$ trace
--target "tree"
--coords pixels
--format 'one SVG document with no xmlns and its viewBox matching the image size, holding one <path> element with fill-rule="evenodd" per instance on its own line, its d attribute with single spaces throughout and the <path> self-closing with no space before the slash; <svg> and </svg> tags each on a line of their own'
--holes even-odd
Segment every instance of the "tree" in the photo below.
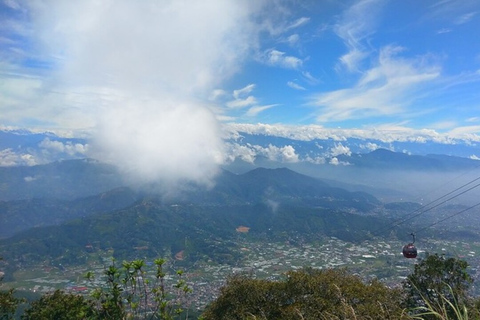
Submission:
<svg viewBox="0 0 480 320">
<path fill-rule="evenodd" d="M 30 307 L 26 309 L 22 319 L 29 320 L 73 320 L 98 319 L 98 315 L 92 301 L 88 300 L 82 296 L 73 294 L 66 293 L 60 290 L 57 290 L 52 293 L 43 295 L 39 300 L 33 302 Z"/>
<path fill-rule="evenodd" d="M 415 265 L 414 272 L 408 276 L 403 283 L 403 287 L 406 293 L 406 306 L 410 308 L 422 308 L 427 305 L 434 306 L 443 306 L 447 304 L 446 309 L 452 317 L 454 312 L 450 305 L 461 306 L 468 303 L 468 290 L 473 280 L 467 272 L 468 263 L 466 261 L 454 258 L 446 258 L 435 253 L 435 255 L 429 255 L 419 263 Z"/>
<path fill-rule="evenodd" d="M 7 291 L 0 291 L 0 320 L 14 319 L 13 318 L 15 313 L 18 306 L 24 300 L 14 297 L 15 289 L 11 289 Z"/>
<path fill-rule="evenodd" d="M 164 269 L 165 259 L 156 259 L 154 263 L 156 267 L 155 275 L 151 278 L 145 269 L 146 265 L 143 260 L 124 261 L 121 267 L 117 267 L 114 262 L 104 270 L 105 283 L 93 291 L 92 296 L 88 298 L 78 295 L 66 293 L 60 290 L 44 295 L 38 300 L 33 302 L 21 318 L 27 320 L 71 320 L 77 320 L 110 319 L 114 320 L 133 319 L 154 319 L 171 320 L 183 317 L 188 319 L 188 311 L 182 308 L 186 302 L 186 297 L 191 291 L 186 281 L 182 279 L 183 272 L 179 269 L 176 273 L 178 279 L 172 287 L 176 294 L 171 295 L 164 281 L 166 276 Z M 13 314 L 16 309 L 16 304 L 7 310 Z M 86 275 L 88 279 L 93 279 L 93 273 L 90 272 Z M 7 317 L 2 319 L 11 319 Z"/>
<path fill-rule="evenodd" d="M 343 269 L 339 270 L 333 269 L 323 270 L 303 269 L 305 270 L 288 272 L 284 281 L 273 281 L 252 279 L 245 276 L 236 276 L 228 280 L 226 285 L 221 290 L 220 296 L 207 307 L 203 315 L 206 320 L 227 319 L 356 319 L 407 319 L 406 313 L 401 307 L 402 296 L 399 290 L 389 288 L 375 280 L 365 284 L 360 278 Z"/>
<path fill-rule="evenodd" d="M 172 289 L 175 291 L 176 295 L 170 295 L 165 283 L 166 274 L 164 271 L 165 259 L 156 259 L 154 262 L 156 268 L 153 280 L 149 279 L 148 273 L 145 269 L 146 263 L 142 260 L 123 261 L 122 267 L 117 267 L 114 262 L 104 271 L 106 286 L 97 289 L 93 292 L 92 296 L 96 302 L 100 319 L 110 319 L 114 320 L 127 319 L 152 319 L 173 320 L 178 316 L 183 315 L 188 319 L 188 310 L 185 310 L 181 307 L 186 303 L 185 298 L 191 290 L 186 281 L 182 279 L 183 271 L 179 270 L 176 273 L 178 278 Z M 86 277 L 92 279 L 92 273 L 88 273 Z"/>
<path fill-rule="evenodd" d="M 15 289 L 11 289 L 7 291 L 0 291 L 0 320 L 4 320 L 13 319 L 16 311 L 19 304 L 25 300 L 15 297 Z M 0 273 L 0 286 L 3 279 L 3 273 Z M 0 257 L 0 261 L 4 258 Z"/>
</svg>

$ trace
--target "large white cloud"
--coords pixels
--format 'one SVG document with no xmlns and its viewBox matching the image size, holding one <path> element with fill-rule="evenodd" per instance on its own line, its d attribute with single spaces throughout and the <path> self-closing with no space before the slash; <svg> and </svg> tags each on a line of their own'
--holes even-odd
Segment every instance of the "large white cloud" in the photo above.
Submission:
<svg viewBox="0 0 480 320">
<path fill-rule="evenodd" d="M 133 101 L 123 102 L 121 113 L 115 115 L 115 110 L 110 110 L 111 117 L 106 116 L 98 127 L 98 131 L 93 142 L 93 154 L 96 158 L 119 165 L 132 180 L 168 183 L 172 186 L 178 182 L 185 181 L 194 181 L 200 183 L 208 184 L 217 171 L 217 166 L 223 162 L 223 142 L 220 138 L 219 126 L 213 114 L 204 108 L 200 108 L 196 105 L 175 100 L 163 101 Z"/>
<path fill-rule="evenodd" d="M 90 150 L 92 156 L 118 165 L 131 177 L 144 181 L 165 181 L 172 183 L 185 180 L 206 183 L 211 179 L 223 157 L 223 143 L 216 118 L 204 102 L 218 84 L 233 75 L 240 67 L 243 60 L 257 44 L 257 31 L 254 26 L 253 17 L 262 10 L 263 1 L 257 2 L 209 0 L 195 2 L 184 0 L 166 1 L 146 0 L 138 2 L 125 0 L 111 1 L 80 0 L 76 1 L 45 0 L 19 3 L 17 10 L 28 13 L 29 21 L 22 23 L 30 28 L 22 34 L 37 51 L 31 58 L 44 63 L 45 73 L 39 72 L 34 78 L 21 74 L 11 75 L 7 84 L 10 88 L 0 89 L 11 94 L 2 98 L 3 105 L 12 106 L 8 119 L 31 117 L 55 127 L 76 128 L 95 128 Z M 42 146 L 45 150 L 75 152 L 75 146 L 67 146 L 45 140 Z M 29 94 L 19 99 L 25 91 Z"/>
</svg>

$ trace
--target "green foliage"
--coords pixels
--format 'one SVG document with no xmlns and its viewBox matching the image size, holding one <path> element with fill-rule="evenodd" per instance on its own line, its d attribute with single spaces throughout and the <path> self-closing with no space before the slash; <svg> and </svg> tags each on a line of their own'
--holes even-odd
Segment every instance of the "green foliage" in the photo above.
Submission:
<svg viewBox="0 0 480 320">
<path fill-rule="evenodd" d="M 22 319 L 29 320 L 70 320 L 99 319 L 93 303 L 82 296 L 66 293 L 60 290 L 57 290 L 52 293 L 43 295 L 39 300 L 33 302 L 30 307 L 26 309 Z"/>
<path fill-rule="evenodd" d="M 0 320 L 2 320 L 13 319 L 13 318 L 18 306 L 23 300 L 15 297 L 14 292 L 15 294 L 15 289 L 11 289 L 7 291 L 0 291 Z"/>
<path fill-rule="evenodd" d="M 284 279 L 278 281 L 254 279 L 244 275 L 237 275 L 228 279 L 219 297 L 207 307 L 201 318 L 205 320 L 226 319 L 321 319 L 325 320 L 336 319 L 456 319 L 463 320 L 480 318 L 479 308 L 480 300 L 474 302 L 468 301 L 467 290 L 471 280 L 465 270 L 467 266 L 463 260 L 449 259 L 433 255 L 420 262 L 404 284 L 403 290 L 389 288 L 377 280 L 365 282 L 345 269 L 314 270 L 310 268 L 287 272 Z M 117 320 L 140 319 L 160 319 L 165 320 L 188 319 L 187 297 L 191 289 L 183 278 L 183 270 L 176 271 L 177 281 L 169 288 L 166 283 L 165 259 L 156 259 L 154 273 L 150 272 L 144 260 L 123 261 L 120 267 L 114 261 L 104 271 L 104 284 L 95 290 L 90 299 L 58 290 L 43 296 L 26 309 L 22 319 L 113 319 Z M 12 319 L 20 300 L 14 298 L 12 290 L 0 295 L 1 319 Z M 86 278 L 93 280 L 93 273 L 88 272 Z M 409 309 L 404 308 L 407 303 L 411 303 Z"/>
<path fill-rule="evenodd" d="M 448 287 L 453 298 L 453 303 L 446 297 L 442 294 L 438 293 L 439 298 L 435 305 L 426 298 L 422 296 L 422 299 L 425 304 L 425 307 L 418 307 L 413 310 L 414 312 L 413 319 L 432 319 L 447 320 L 452 318 L 459 320 L 467 320 L 469 319 L 469 311 L 465 305 L 460 305 L 457 300 L 452 289 L 449 285 Z M 478 319 L 480 315 L 477 310 L 473 309 L 473 312 L 470 312 L 476 315 L 473 319 Z"/>
<path fill-rule="evenodd" d="M 19 304 L 25 300 L 15 297 L 15 289 L 11 289 L 7 291 L 0 291 L 0 320 L 4 320 L 13 319 L 15 313 Z M 0 274 L 0 286 L 3 279 L 3 274 Z M 1 256 L 0 260 L 4 260 Z"/>
<path fill-rule="evenodd" d="M 436 312 L 440 314 L 446 309 L 448 316 L 454 317 L 457 310 L 462 309 L 468 302 L 468 290 L 473 280 L 466 271 L 468 265 L 466 261 L 453 258 L 446 258 L 436 254 L 434 255 L 429 255 L 419 263 L 415 265 L 414 272 L 407 277 L 403 284 L 404 289 L 406 293 L 406 306 L 410 308 L 431 308 Z M 431 313 L 430 318 L 437 317 Z M 458 309 L 453 307 L 458 305 Z"/>
<path fill-rule="evenodd" d="M 150 281 L 150 276 L 145 269 L 146 265 L 143 260 L 124 261 L 121 267 L 117 267 L 114 262 L 104 270 L 105 283 L 93 291 L 90 298 L 68 293 L 58 290 L 44 295 L 39 299 L 31 303 L 22 316 L 26 320 L 97 320 L 158 319 L 165 320 L 188 319 L 188 309 L 183 309 L 187 304 L 187 295 L 192 291 L 184 279 L 182 270 L 176 271 L 177 281 L 173 286 L 175 292 L 172 296 L 165 283 L 166 272 L 164 270 L 166 259 L 156 259 L 154 263 L 156 268 L 153 276 L 154 282 Z M 13 319 L 19 303 L 25 300 L 13 297 L 14 289 L 7 292 L 0 292 L 0 320 Z M 88 272 L 85 277 L 90 280 L 94 279 L 93 272 Z"/>
<path fill-rule="evenodd" d="M 100 318 L 105 319 L 124 319 L 126 314 L 125 307 L 123 301 L 122 295 L 123 289 L 121 285 L 120 272 L 113 263 L 104 271 L 106 278 L 105 280 L 106 284 L 106 288 L 98 288 L 92 293 L 92 297 L 98 302 L 99 306 L 99 312 Z"/>
<path fill-rule="evenodd" d="M 205 319 L 346 319 L 408 319 L 400 305 L 402 296 L 398 290 L 388 288 L 376 280 L 366 284 L 358 277 L 349 273 L 345 270 L 317 270 L 307 269 L 287 273 L 287 280 L 277 281 L 257 280 L 242 276 L 236 276 L 228 280 L 226 286 L 222 288 L 219 298 L 209 305 L 203 315 Z"/>
<path fill-rule="evenodd" d="M 93 292 L 92 296 L 96 303 L 100 319 L 110 319 L 114 320 L 123 319 L 153 319 L 172 320 L 178 317 L 184 316 L 188 319 L 188 310 L 186 311 L 182 308 L 186 303 L 185 299 L 187 295 L 191 290 L 187 283 L 182 279 L 183 271 L 179 270 L 176 273 L 178 279 L 174 287 L 176 291 L 176 296 L 170 296 L 165 283 L 166 274 L 164 270 L 166 259 L 156 259 L 154 262 L 156 269 L 153 282 L 150 281 L 148 273 L 145 269 L 146 265 L 144 260 L 140 260 L 124 261 L 121 268 L 115 265 L 115 261 L 105 270 L 106 282 L 106 288 L 98 288 Z M 87 273 L 86 277 L 92 280 L 92 273 Z"/>
</svg>

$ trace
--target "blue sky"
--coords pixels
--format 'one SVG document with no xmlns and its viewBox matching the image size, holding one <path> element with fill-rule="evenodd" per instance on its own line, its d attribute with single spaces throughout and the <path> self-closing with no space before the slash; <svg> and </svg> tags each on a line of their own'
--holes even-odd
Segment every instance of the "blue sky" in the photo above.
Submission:
<svg viewBox="0 0 480 320">
<path fill-rule="evenodd" d="M 258 97 L 259 104 L 274 106 L 258 114 L 258 118 L 249 118 L 246 114 L 240 115 L 241 119 L 248 122 L 306 124 L 315 123 L 326 127 L 357 128 L 394 125 L 416 128 L 428 128 L 440 131 L 470 129 L 474 132 L 479 132 L 480 84 L 480 6 L 479 2 L 447 1 L 388 1 L 326 2 L 322 1 L 294 11 L 297 19 L 305 22 L 276 36 L 269 35 L 265 37 L 263 54 L 268 55 L 268 49 L 282 52 L 281 58 L 292 57 L 290 66 L 282 59 L 269 63 L 268 57 L 262 56 L 264 63 L 250 62 L 235 83 L 240 86 L 242 80 L 256 85 L 251 95 Z M 295 39 L 292 44 L 287 39 Z"/>
<path fill-rule="evenodd" d="M 87 137 L 86 144 L 62 144 L 48 139 L 37 146 L 41 149 L 75 153 L 116 164 L 131 176 L 175 182 L 188 179 L 207 184 L 220 165 L 237 158 L 254 159 L 257 153 L 279 154 L 290 161 L 300 161 L 293 145 L 270 145 L 263 147 L 228 143 L 228 138 L 243 132 L 293 138 L 299 140 L 334 139 L 333 150 L 323 150 L 318 159 L 307 160 L 323 164 L 323 158 L 352 152 L 342 141 L 349 139 L 372 139 L 386 143 L 406 141 L 422 144 L 428 142 L 450 145 L 460 142 L 473 146 L 480 142 L 480 5 L 476 0 L 411 1 L 365 0 L 350 1 L 238 0 L 141 0 L 96 1 L 92 0 L 0 0 L 0 128 L 19 128 L 37 131 L 51 131 L 66 137 Z M 20 163 L 33 155 L 9 148 L 0 151 L 0 163 Z M 365 143 L 369 151 L 378 148 L 379 144 Z M 475 151 L 471 157 L 479 159 Z"/>
<path fill-rule="evenodd" d="M 470 0 L 420 1 L 259 1 L 254 3 L 242 1 L 207 1 L 201 6 L 185 0 L 154 9 L 155 1 L 104 1 L 102 6 L 90 1 L 76 1 L 66 4 L 61 1 L 26 1 L 4 0 L 1 6 L 0 48 L 1 52 L 0 75 L 1 79 L 0 124 L 5 127 L 20 127 L 56 130 L 91 130 L 98 125 L 99 110 L 113 100 L 135 99 L 163 91 L 172 96 L 187 96 L 198 105 L 208 107 L 220 122 L 302 125 L 317 125 L 327 128 L 364 129 L 379 128 L 430 129 L 440 132 L 479 134 L 480 127 L 480 3 Z M 171 19 L 164 19 L 165 10 L 170 10 Z"/>
</svg>

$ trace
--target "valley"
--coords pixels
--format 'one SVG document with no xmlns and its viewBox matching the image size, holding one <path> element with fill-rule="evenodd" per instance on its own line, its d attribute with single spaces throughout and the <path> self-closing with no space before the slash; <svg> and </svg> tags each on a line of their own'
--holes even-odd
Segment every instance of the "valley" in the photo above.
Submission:
<svg viewBox="0 0 480 320">
<path fill-rule="evenodd" d="M 0 269 L 4 274 L 2 288 L 41 294 L 57 289 L 86 296 L 104 284 L 104 270 L 113 263 L 120 266 L 123 260 L 141 259 L 146 262 L 146 270 L 154 274 L 154 258 L 167 259 L 165 283 L 175 294 L 176 270 L 183 270 L 188 285 L 193 291 L 188 297 L 188 305 L 200 311 L 218 296 L 220 289 L 232 276 L 242 274 L 261 279 L 283 279 L 286 272 L 306 268 L 346 268 L 366 281 L 376 278 L 391 287 L 400 286 L 403 279 L 413 271 L 415 264 L 429 253 L 464 259 L 470 264 L 468 271 L 476 282 L 472 285 L 472 294 L 480 295 L 480 272 L 477 267 L 480 263 L 479 213 L 476 205 L 472 207 L 459 196 L 444 205 L 428 204 L 436 195 L 417 203 L 403 191 L 395 195 L 393 187 L 385 191 L 396 201 L 384 201 L 381 188 L 365 188 L 380 192 L 375 195 L 365 192 L 362 185 L 315 178 L 284 168 L 257 168 L 238 175 L 224 169 L 217 177 L 214 186 L 207 188 L 187 184 L 168 196 L 152 192 L 157 187 L 135 189 L 121 186 L 119 177 L 113 168 L 94 161 L 71 160 L 20 170 L 16 168 L 2 168 L 4 192 L 0 205 L 1 237 L 0 242 L 1 256 Z M 401 253 L 402 245 L 411 241 L 410 232 L 417 232 L 418 259 L 405 259 Z M 91 271 L 96 276 L 89 281 L 83 276 Z M 372 181 L 382 179 L 382 170 Z M 49 191 L 42 188 L 42 181 L 48 185 Z M 106 178 L 100 183 L 96 183 L 99 176 Z M 24 174 L 38 179 L 25 179 Z M 81 177 L 81 184 L 73 183 Z M 467 171 L 473 164 L 468 162 Z M 473 193 L 468 199 L 476 198 Z"/>
</svg>

